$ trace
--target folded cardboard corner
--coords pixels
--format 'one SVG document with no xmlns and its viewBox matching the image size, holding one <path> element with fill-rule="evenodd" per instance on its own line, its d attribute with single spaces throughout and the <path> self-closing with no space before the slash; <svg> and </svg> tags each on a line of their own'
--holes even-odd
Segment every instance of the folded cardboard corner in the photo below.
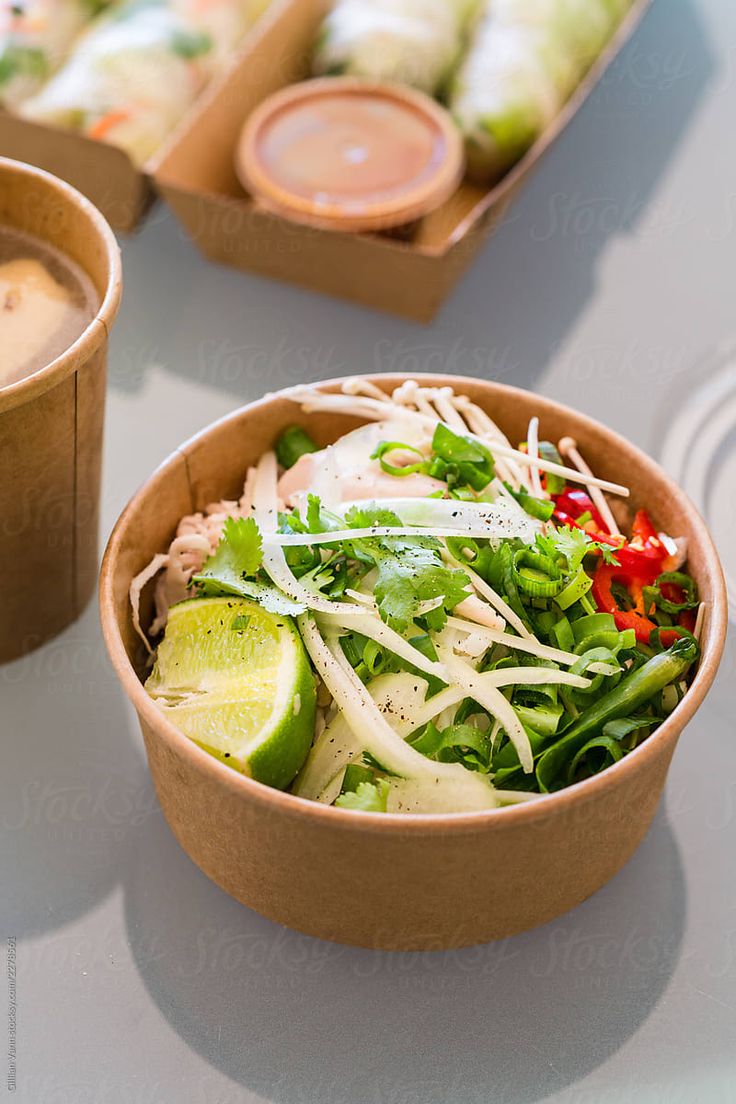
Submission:
<svg viewBox="0 0 736 1104">
<path fill-rule="evenodd" d="M 122 150 L 76 133 L 33 122 L 5 111 L 0 111 L 0 155 L 41 168 L 66 181 L 91 200 L 114 228 L 129 232 L 136 227 L 154 198 L 150 179 L 135 167 L 126 153 Z"/>
</svg>

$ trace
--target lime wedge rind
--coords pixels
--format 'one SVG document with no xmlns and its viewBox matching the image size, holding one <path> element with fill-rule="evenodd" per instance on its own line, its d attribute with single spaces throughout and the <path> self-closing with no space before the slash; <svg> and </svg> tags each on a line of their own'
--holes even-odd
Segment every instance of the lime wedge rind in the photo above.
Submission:
<svg viewBox="0 0 736 1104">
<path fill-rule="evenodd" d="M 230 767 L 281 790 L 292 781 L 307 755 L 314 735 L 315 687 L 309 662 L 295 625 L 285 616 L 272 614 L 249 600 L 228 597 L 187 600 L 171 608 L 166 631 L 146 688 L 158 707 L 188 738 Z M 238 629 L 231 628 L 237 617 Z"/>
</svg>

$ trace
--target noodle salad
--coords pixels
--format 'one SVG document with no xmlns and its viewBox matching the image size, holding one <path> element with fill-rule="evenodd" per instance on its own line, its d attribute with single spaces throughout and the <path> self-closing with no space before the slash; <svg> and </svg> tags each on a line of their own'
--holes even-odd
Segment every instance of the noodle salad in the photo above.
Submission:
<svg viewBox="0 0 736 1104">
<path fill-rule="evenodd" d="M 645 509 L 629 516 L 626 487 L 595 477 L 573 439 L 541 440 L 537 417 L 530 421 L 524 442 L 511 444 L 487 412 L 460 393 L 407 380 L 389 396 L 368 380 L 350 379 L 337 394 L 302 385 L 283 392 L 300 416 L 246 474 L 242 497 L 182 518 L 168 550 L 158 554 L 130 585 L 133 620 L 151 658 L 146 688 L 156 704 L 182 732 L 229 767 L 303 798 L 366 813 L 453 813 L 531 802 L 607 769 L 638 747 L 687 694 L 689 674 L 698 658 L 701 607 L 695 582 L 686 571 L 687 548 L 682 538 L 659 531 Z M 355 416 L 364 424 L 322 449 L 304 428 L 314 413 Z M 146 633 L 141 625 L 141 594 L 153 582 L 154 614 Z"/>
</svg>

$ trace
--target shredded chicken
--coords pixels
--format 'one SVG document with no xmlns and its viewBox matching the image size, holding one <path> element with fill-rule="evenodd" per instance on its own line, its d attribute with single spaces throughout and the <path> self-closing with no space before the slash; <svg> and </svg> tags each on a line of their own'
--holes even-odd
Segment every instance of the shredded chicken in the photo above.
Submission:
<svg viewBox="0 0 736 1104">
<path fill-rule="evenodd" d="M 396 494 L 396 480 L 393 475 L 383 472 L 375 461 L 357 468 L 350 468 L 337 474 L 335 482 L 338 503 L 389 498 Z M 302 498 L 314 485 L 315 476 L 326 449 L 316 453 L 305 454 L 279 478 L 278 495 L 288 507 L 299 506 Z M 446 485 L 440 481 L 419 473 L 413 473 L 402 477 L 401 487 L 402 497 L 423 498 L 437 492 L 446 491 Z M 405 459 L 408 463 L 415 462 L 417 458 L 406 452 Z M 401 456 L 391 459 L 400 464 Z"/>
<path fill-rule="evenodd" d="M 247 475 L 242 496 L 239 500 L 224 500 L 210 504 L 202 511 L 183 517 L 178 524 L 176 533 L 167 552 L 156 554 L 147 566 L 132 580 L 129 591 L 134 627 L 151 655 L 152 650 L 147 637 L 155 638 L 165 627 L 171 606 L 191 596 L 190 585 L 192 577 L 199 572 L 217 547 L 227 518 L 249 517 L 252 512 L 252 491 L 255 468 L 250 468 Z M 154 593 L 155 616 L 146 635 L 140 624 L 140 601 L 143 590 L 157 576 Z"/>
</svg>

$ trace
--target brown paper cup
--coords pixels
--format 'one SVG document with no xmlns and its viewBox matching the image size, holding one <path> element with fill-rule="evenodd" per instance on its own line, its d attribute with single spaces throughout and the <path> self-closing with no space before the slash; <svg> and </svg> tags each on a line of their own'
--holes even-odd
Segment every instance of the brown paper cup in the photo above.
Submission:
<svg viewBox="0 0 736 1104">
<path fill-rule="evenodd" d="M 513 441 L 524 439 L 530 416 L 539 415 L 543 440 L 573 435 L 598 475 L 630 485 L 633 508 L 646 505 L 660 527 L 689 541 L 689 564 L 706 607 L 700 665 L 684 701 L 640 748 L 601 774 L 533 804 L 481 813 L 434 816 L 367 815 L 323 806 L 271 789 L 231 771 L 188 740 L 161 715 L 142 687 L 143 649 L 132 628 L 127 592 L 132 577 L 171 539 L 180 516 L 221 497 L 236 498 L 241 492 L 245 470 L 289 423 L 300 422 L 324 445 L 358 422 L 331 415 L 305 416 L 278 394 L 240 409 L 183 445 L 135 496 L 116 525 L 103 562 L 100 595 L 103 630 L 114 667 L 139 716 L 150 766 L 162 808 L 179 843 L 201 869 L 227 892 L 264 915 L 309 934 L 342 942 L 383 949 L 442 949 L 493 940 L 542 924 L 578 904 L 608 881 L 633 854 L 651 823 L 679 735 L 700 705 L 715 675 L 724 646 L 727 612 L 723 576 L 713 544 L 695 508 L 651 459 L 613 432 L 582 415 L 536 395 L 479 380 L 420 376 L 419 380 L 458 387 L 489 412 Z M 377 376 L 372 381 L 386 390 L 397 386 L 402 376 Z"/>
<path fill-rule="evenodd" d="M 5 581 L 0 609 L 0 662 L 11 661 L 58 633 L 79 615 L 93 593 L 96 578 L 98 527 L 98 512 L 108 333 L 117 312 L 121 291 L 120 255 L 113 233 L 96 208 L 73 188 L 41 170 L 0 157 L 0 224 L 28 232 L 58 248 L 85 269 L 99 294 L 100 306 L 96 316 L 76 342 L 65 352 L 37 373 L 0 389 L 0 576 Z"/>
</svg>

